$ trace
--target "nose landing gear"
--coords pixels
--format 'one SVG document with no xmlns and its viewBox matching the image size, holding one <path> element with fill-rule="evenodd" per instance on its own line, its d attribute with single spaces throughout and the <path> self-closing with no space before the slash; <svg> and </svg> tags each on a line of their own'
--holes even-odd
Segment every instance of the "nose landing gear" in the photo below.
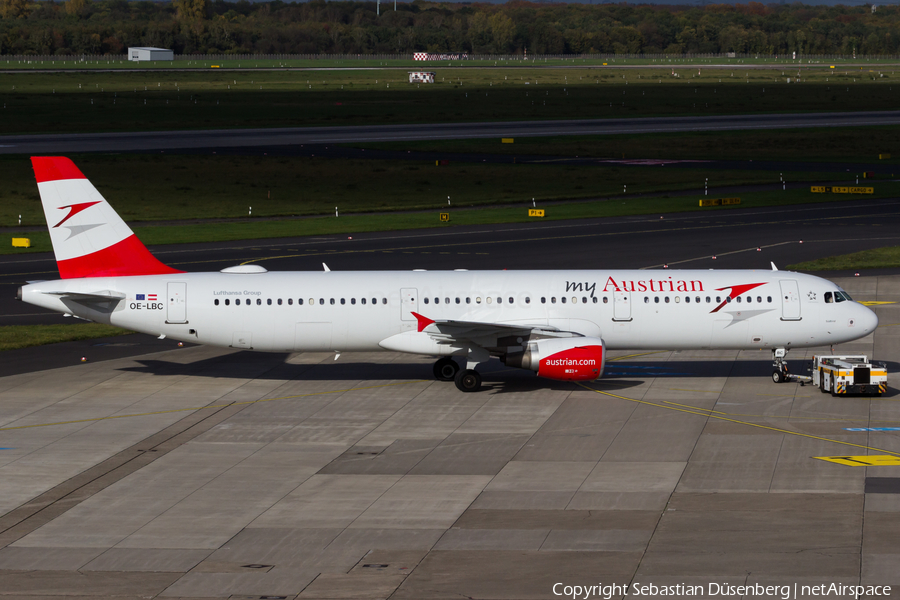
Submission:
<svg viewBox="0 0 900 600">
<path fill-rule="evenodd" d="M 789 380 L 791 376 L 785 358 L 788 350 L 784 348 L 773 349 L 773 367 L 772 378 L 774 383 L 782 383 Z"/>
</svg>

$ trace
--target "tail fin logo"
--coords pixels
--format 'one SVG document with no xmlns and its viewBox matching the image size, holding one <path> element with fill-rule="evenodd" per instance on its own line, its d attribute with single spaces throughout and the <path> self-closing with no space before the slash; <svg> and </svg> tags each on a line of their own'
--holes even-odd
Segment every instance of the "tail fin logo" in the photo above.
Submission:
<svg viewBox="0 0 900 600">
<path fill-rule="evenodd" d="M 102 201 L 93 201 L 58 207 L 59 210 L 70 209 L 69 213 L 58 223 L 53 228 L 57 228 L 70 219 L 79 213 L 92 206 L 100 203 Z"/>
</svg>

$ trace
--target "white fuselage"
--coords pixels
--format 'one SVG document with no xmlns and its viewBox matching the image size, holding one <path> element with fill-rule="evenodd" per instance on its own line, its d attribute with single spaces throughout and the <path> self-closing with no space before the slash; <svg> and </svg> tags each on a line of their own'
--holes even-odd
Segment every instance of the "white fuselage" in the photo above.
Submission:
<svg viewBox="0 0 900 600">
<path fill-rule="evenodd" d="M 874 331 L 878 319 L 871 310 L 853 301 L 825 301 L 840 288 L 825 279 L 786 271 L 648 271 L 561 270 L 557 271 L 449 271 L 201 273 L 120 277 L 94 277 L 41 282 L 22 286 L 22 300 L 33 304 L 99 322 L 189 342 L 262 351 L 366 351 L 387 349 L 428 354 L 462 354 L 463 348 L 441 348 L 417 338 L 417 312 L 428 319 L 548 327 L 604 339 L 608 349 L 790 348 L 828 345 L 855 340 Z M 125 295 L 117 300 L 84 300 L 64 293 Z"/>
</svg>

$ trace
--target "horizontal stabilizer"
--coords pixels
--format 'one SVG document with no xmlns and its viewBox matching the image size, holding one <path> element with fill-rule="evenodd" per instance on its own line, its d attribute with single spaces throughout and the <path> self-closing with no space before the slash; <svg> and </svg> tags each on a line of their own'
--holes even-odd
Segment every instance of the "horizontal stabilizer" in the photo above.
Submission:
<svg viewBox="0 0 900 600">
<path fill-rule="evenodd" d="M 125 299 L 126 295 L 122 293 L 113 291 L 100 291 L 91 293 L 87 293 L 67 291 L 48 291 L 42 293 L 50 295 L 57 296 L 64 299 L 69 299 L 77 301 L 95 302 L 102 301 L 115 301 Z"/>
</svg>

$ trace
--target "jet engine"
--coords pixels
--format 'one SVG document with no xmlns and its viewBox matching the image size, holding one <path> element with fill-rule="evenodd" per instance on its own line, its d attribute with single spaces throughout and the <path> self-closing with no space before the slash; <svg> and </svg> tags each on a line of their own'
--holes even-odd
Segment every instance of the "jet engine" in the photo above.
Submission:
<svg viewBox="0 0 900 600">
<path fill-rule="evenodd" d="M 601 338 L 587 337 L 575 338 L 549 338 L 529 342 L 522 352 L 508 353 L 502 358 L 505 365 L 536 371 L 539 376 L 551 379 L 580 381 L 597 379 L 603 374 L 606 355 L 604 342 Z"/>
</svg>

